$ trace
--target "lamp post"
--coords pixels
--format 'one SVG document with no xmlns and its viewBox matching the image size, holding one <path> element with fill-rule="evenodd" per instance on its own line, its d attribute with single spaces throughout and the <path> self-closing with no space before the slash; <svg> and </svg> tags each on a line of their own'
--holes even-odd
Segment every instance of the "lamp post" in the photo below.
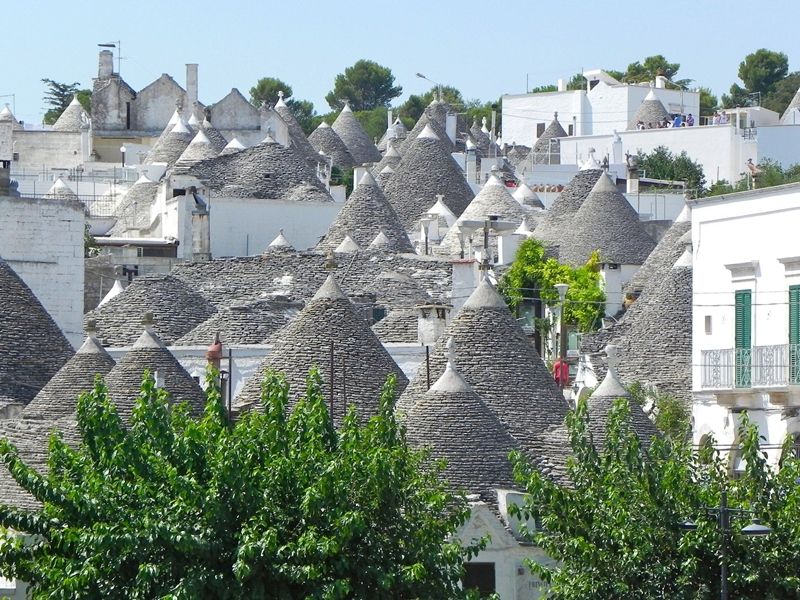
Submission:
<svg viewBox="0 0 800 600">
<path fill-rule="evenodd" d="M 121 158 L 121 165 L 124 170 L 125 167 L 125 159 L 127 150 L 125 146 L 123 144 L 120 148 Z"/>
<path fill-rule="evenodd" d="M 566 355 L 566 343 L 564 311 L 565 307 L 566 295 L 570 286 L 565 283 L 559 283 L 554 286 L 558 293 L 560 302 L 559 307 L 559 334 L 560 340 L 559 357 L 562 362 Z"/>
<path fill-rule="evenodd" d="M 730 525 L 732 517 L 747 514 L 752 514 L 753 510 L 735 509 L 729 508 L 727 501 L 727 491 L 724 487 L 720 493 L 720 507 L 705 507 L 701 510 L 716 515 L 721 535 L 720 550 L 720 600 L 729 600 L 728 561 L 728 551 L 730 543 L 731 531 Z M 764 536 L 771 533 L 772 529 L 762 524 L 759 519 L 754 518 L 752 523 L 741 530 L 742 534 L 748 536 Z M 697 530 L 697 525 L 690 520 L 679 523 L 679 528 L 688 531 Z"/>
<path fill-rule="evenodd" d="M 416 78 L 420 78 L 430 82 L 437 86 L 439 101 L 443 101 L 442 92 L 442 85 L 438 83 L 431 80 L 422 74 L 420 73 L 415 73 Z"/>
<path fill-rule="evenodd" d="M 429 252 L 429 226 L 439 217 L 436 215 L 432 215 L 426 212 L 420 220 L 422 231 L 424 239 L 424 255 L 428 256 Z"/>
</svg>

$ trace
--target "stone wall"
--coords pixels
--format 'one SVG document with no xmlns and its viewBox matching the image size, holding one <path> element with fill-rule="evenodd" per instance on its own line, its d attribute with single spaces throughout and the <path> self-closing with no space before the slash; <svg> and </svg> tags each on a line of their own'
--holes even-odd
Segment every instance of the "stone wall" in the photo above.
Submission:
<svg viewBox="0 0 800 600">
<path fill-rule="evenodd" d="M 0 214 L 4 215 L 0 222 L 0 254 L 31 289 L 76 349 L 83 341 L 84 234 L 85 220 L 83 205 L 77 202 L 68 203 L 62 200 L 28 199 L 0 197 Z"/>
<path fill-rule="evenodd" d="M 83 132 L 37 131 L 14 131 L 13 136 L 13 152 L 18 153 L 19 157 L 14 163 L 15 170 L 20 169 L 30 169 L 41 170 L 43 166 L 47 169 L 56 168 L 75 168 L 85 162 L 86 146 L 88 139 L 82 141 Z"/>
<path fill-rule="evenodd" d="M 165 128 L 176 109 L 176 100 L 179 100 L 183 108 L 188 108 L 188 99 L 186 91 L 167 74 L 163 74 L 158 79 L 137 93 L 136 100 L 133 106 L 133 129 L 149 131 L 161 131 Z"/>
</svg>

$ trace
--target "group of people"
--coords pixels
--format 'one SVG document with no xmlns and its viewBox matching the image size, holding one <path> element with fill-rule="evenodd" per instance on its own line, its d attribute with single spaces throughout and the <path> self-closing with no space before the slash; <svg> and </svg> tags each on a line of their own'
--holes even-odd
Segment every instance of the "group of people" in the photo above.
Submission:
<svg viewBox="0 0 800 600">
<path fill-rule="evenodd" d="M 646 124 L 641 120 L 637 121 L 636 128 L 637 130 L 671 128 L 690 127 L 695 125 L 695 120 L 692 114 L 690 113 L 684 118 L 681 114 L 677 114 L 664 117 L 661 121 Z"/>
<path fill-rule="evenodd" d="M 728 125 L 728 115 L 723 112 L 719 112 L 715 111 L 712 120 L 712 125 Z"/>
</svg>

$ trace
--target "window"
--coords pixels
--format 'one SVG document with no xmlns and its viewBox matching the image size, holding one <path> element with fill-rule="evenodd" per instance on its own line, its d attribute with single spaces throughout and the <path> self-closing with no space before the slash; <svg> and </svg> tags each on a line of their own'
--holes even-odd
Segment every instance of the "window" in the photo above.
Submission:
<svg viewBox="0 0 800 600">
<path fill-rule="evenodd" d="M 710 315 L 706 315 L 705 318 L 705 334 L 711 334 L 712 332 L 712 316 Z"/>
<path fill-rule="evenodd" d="M 495 592 L 495 567 L 494 563 L 479 563 L 471 562 L 465 564 L 465 571 L 463 583 L 464 590 L 478 590 L 480 597 L 487 596 Z"/>
<path fill-rule="evenodd" d="M 735 363 L 736 387 L 745 388 L 751 387 L 751 344 L 752 290 L 737 290 L 735 294 Z"/>
<path fill-rule="evenodd" d="M 537 138 L 541 137 L 544 133 L 546 124 L 544 123 L 537 123 Z"/>
<path fill-rule="evenodd" d="M 795 385 L 800 383 L 800 285 L 794 285 L 789 287 L 789 354 L 790 384 Z"/>
<path fill-rule="evenodd" d="M 573 124 L 569 124 L 568 127 L 568 136 L 574 136 L 575 134 L 575 129 Z"/>
</svg>

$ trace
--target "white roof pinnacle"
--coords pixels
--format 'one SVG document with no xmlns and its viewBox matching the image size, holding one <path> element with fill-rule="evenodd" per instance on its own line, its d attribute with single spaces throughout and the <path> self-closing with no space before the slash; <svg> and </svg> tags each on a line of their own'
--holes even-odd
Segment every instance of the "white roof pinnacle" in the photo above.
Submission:
<svg viewBox="0 0 800 600">
<path fill-rule="evenodd" d="M 201 128 L 189 144 L 210 144 L 210 141 L 202 129 Z"/>
<path fill-rule="evenodd" d="M 650 101 L 660 101 L 652 88 L 648 93 L 644 100 L 645 102 Z"/>
<path fill-rule="evenodd" d="M 279 229 L 279 234 L 269 245 L 269 247 L 276 247 L 293 248 L 292 246 L 283 233 L 283 229 Z"/>
<path fill-rule="evenodd" d="M 485 184 L 485 188 L 487 186 L 496 186 L 505 187 L 502 181 L 498 178 L 496 174 L 492 173 L 489 178 Z"/>
<path fill-rule="evenodd" d="M 140 176 L 134 184 L 135 185 L 137 185 L 141 183 L 154 183 L 154 181 L 148 178 L 146 172 L 144 171 L 143 170 Z"/>
<path fill-rule="evenodd" d="M 449 337 L 446 345 L 447 349 L 445 353 L 448 361 L 444 373 L 440 377 L 431 387 L 429 392 L 469 392 L 474 393 L 474 391 L 458 372 L 455 365 L 455 351 L 453 338 Z"/>
<path fill-rule="evenodd" d="M 234 137 L 225 147 L 224 149 L 232 149 L 243 150 L 247 148 L 237 139 L 239 138 Z"/>
<path fill-rule="evenodd" d="M 393 145 L 389 144 L 385 154 L 384 157 L 390 157 L 401 156 Z"/>
<path fill-rule="evenodd" d="M 192 113 L 187 123 L 191 126 L 200 124 L 200 122 L 196 115 Z"/>
<path fill-rule="evenodd" d="M 431 125 L 426 124 L 425 126 L 418 136 L 418 139 L 426 138 L 438 140 L 440 139 L 439 137 L 430 126 Z"/>
<path fill-rule="evenodd" d="M 521 202 L 529 198 L 538 197 L 536 193 L 526 184 L 522 181 L 512 195 L 516 200 Z"/>
<path fill-rule="evenodd" d="M 617 192 L 619 191 L 615 184 L 611 180 L 609 176 L 603 173 L 593 187 L 591 191 L 594 192 Z"/>
<path fill-rule="evenodd" d="M 340 253 L 347 253 L 354 252 L 360 250 L 360 248 L 356 242 L 347 234 L 344 239 L 335 250 L 335 252 Z"/>
<path fill-rule="evenodd" d="M 349 105 L 349 101 L 345 101 L 345 104 L 341 112 L 353 112 Z"/>
<path fill-rule="evenodd" d="M 370 247 L 388 246 L 392 243 L 382 230 L 381 230 L 374 240 L 370 243 Z"/>
<path fill-rule="evenodd" d="M 170 133 L 191 133 L 183 119 L 179 118 Z"/>
<path fill-rule="evenodd" d="M 275 105 L 275 108 L 283 107 L 287 106 L 283 99 L 284 95 L 284 91 L 279 91 L 278 94 L 279 99 L 278 100 Z"/>
<path fill-rule="evenodd" d="M 322 299 L 342 299 L 347 300 L 347 298 L 342 291 L 335 279 L 332 273 L 328 275 L 328 276 L 324 284 L 319 289 L 314 296 L 311 301 Z"/>
<path fill-rule="evenodd" d="M 364 174 L 360 180 L 359 179 L 358 185 L 371 185 L 376 186 L 378 185 L 372 174 L 367 169 Z"/>
<path fill-rule="evenodd" d="M 322 121 L 318 127 L 318 129 L 330 128 L 330 125 L 326 123 L 328 122 Z"/>
<path fill-rule="evenodd" d="M 392 167 L 388 165 L 382 169 L 380 173 L 394 173 L 394 169 L 390 168 Z"/>
<path fill-rule="evenodd" d="M 629 398 L 630 394 L 620 381 L 616 371 L 616 365 L 620 363 L 619 348 L 613 345 L 609 345 L 605 347 L 606 356 L 605 361 L 607 365 L 607 374 L 603 381 L 594 392 L 591 396 L 621 398 Z"/>
<path fill-rule="evenodd" d="M 117 279 L 114 283 L 109 291 L 103 298 L 99 304 L 100 307 L 105 304 L 115 297 L 123 292 L 124 288 L 121 281 Z"/>
<path fill-rule="evenodd" d="M 182 120 L 181 116 L 178 110 L 176 109 L 169 121 L 167 125 L 168 128 L 171 125 L 175 125 L 180 121 Z"/>
</svg>

